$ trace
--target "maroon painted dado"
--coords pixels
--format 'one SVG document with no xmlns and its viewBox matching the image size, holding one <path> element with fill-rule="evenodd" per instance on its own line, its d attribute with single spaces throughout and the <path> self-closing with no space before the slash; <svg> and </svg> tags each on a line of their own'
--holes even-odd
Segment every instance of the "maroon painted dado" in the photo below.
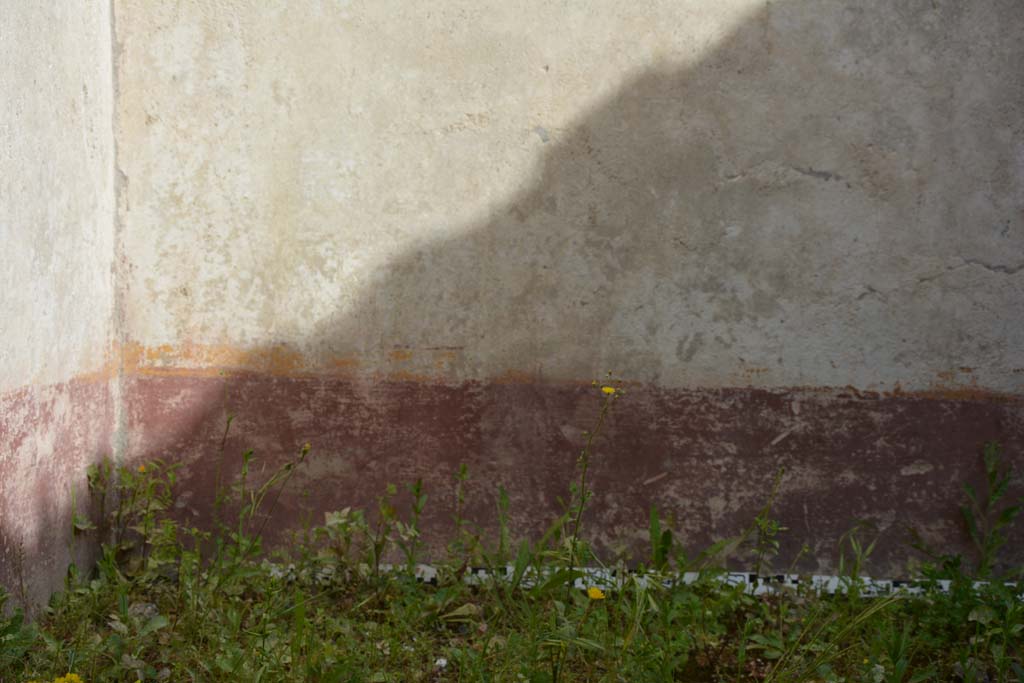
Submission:
<svg viewBox="0 0 1024 683">
<path fill-rule="evenodd" d="M 981 483 L 980 446 L 991 439 L 1002 443 L 1007 463 L 1023 469 L 1024 402 L 1014 397 L 964 393 L 883 396 L 850 390 L 670 389 L 631 385 L 615 404 L 591 458 L 593 496 L 584 531 L 605 557 L 644 558 L 648 513 L 656 505 L 691 551 L 743 530 L 765 503 L 777 472 L 784 471 L 773 514 L 787 527 L 776 569 L 784 569 L 805 543 L 810 548 L 798 568 L 825 572 L 835 568 L 840 537 L 860 521 L 869 523 L 880 540 L 870 565 L 875 574 L 902 575 L 915 554 L 905 543 L 912 528 L 945 552 L 970 552 L 959 515 L 963 482 Z M 499 486 L 509 492 L 512 529 L 518 535 L 538 534 L 564 507 L 585 431 L 592 429 L 603 398 L 592 386 L 519 381 L 451 384 L 422 380 L 391 380 L 248 373 L 230 375 L 138 372 L 123 377 L 125 458 L 162 458 L 182 464 L 178 509 L 191 522 L 208 525 L 217 469 L 237 475 L 244 450 L 254 450 L 254 478 L 264 476 L 309 443 L 312 451 L 282 497 L 267 528 L 271 540 L 281 540 L 288 531 L 323 520 L 323 512 L 351 505 L 372 509 L 389 482 L 399 485 L 399 506 L 409 501 L 404 486 L 421 478 L 429 497 L 424 525 L 428 552 L 436 555 L 451 535 L 455 474 L 462 463 L 468 465 L 467 516 L 488 533 L 496 528 L 495 504 Z M 95 548 L 71 535 L 71 490 L 84 510 L 87 464 L 113 452 L 114 408 L 108 380 L 100 378 L 17 390 L 0 396 L 0 584 L 36 602 L 43 600 L 68 561 L 88 564 Z M 1004 560 L 1024 560 L 1019 530 L 1004 552 Z M 228 414 L 235 416 L 220 454 Z"/>
<path fill-rule="evenodd" d="M 617 401 L 592 457 L 593 501 L 586 520 L 586 534 L 608 559 L 621 553 L 638 560 L 644 558 L 648 514 L 653 505 L 672 520 L 685 546 L 694 551 L 721 537 L 740 533 L 765 503 L 777 471 L 784 471 L 773 512 L 786 528 L 777 569 L 784 569 L 805 543 L 810 549 L 799 568 L 826 571 L 836 567 L 839 538 L 859 522 L 869 522 L 880 539 L 870 565 L 875 574 L 903 575 L 914 553 L 905 543 L 912 528 L 947 552 L 969 551 L 959 515 L 963 482 L 980 483 L 982 443 L 992 440 L 1002 443 L 1008 463 L 1023 467 L 1024 405 L 1018 398 L 977 394 L 875 395 L 848 390 L 751 388 L 672 390 L 650 386 L 627 386 L 626 395 Z M 267 472 L 311 443 L 310 457 L 289 485 L 268 526 L 272 538 L 307 522 L 320 523 L 325 511 L 353 505 L 371 509 L 389 482 L 403 486 L 421 478 L 429 496 L 424 536 L 434 552 L 444 545 L 452 528 L 454 475 L 462 462 L 469 466 L 468 516 L 488 530 L 496 526 L 495 499 L 499 485 L 508 492 L 514 533 L 537 533 L 562 510 L 585 430 L 592 429 L 602 398 L 592 386 L 511 382 L 457 384 L 249 374 L 224 377 L 140 374 L 126 379 L 127 431 L 132 458 L 159 457 L 182 462 L 181 513 L 201 523 L 208 518 L 227 415 L 234 415 L 223 456 L 226 471 L 238 472 L 242 451 L 253 449 L 256 469 Z M 1005 558 L 1024 559 L 1024 545 L 1009 544 Z"/>
</svg>

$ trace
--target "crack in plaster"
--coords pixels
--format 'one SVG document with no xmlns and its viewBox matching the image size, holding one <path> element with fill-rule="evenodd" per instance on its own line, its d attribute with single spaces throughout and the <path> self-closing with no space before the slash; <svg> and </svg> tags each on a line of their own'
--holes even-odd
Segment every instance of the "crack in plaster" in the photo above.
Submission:
<svg viewBox="0 0 1024 683">
<path fill-rule="evenodd" d="M 794 166 L 790 166 L 791 169 L 803 175 L 826 181 L 840 181 L 844 179 L 840 174 L 823 170 L 815 170 L 812 166 L 808 166 L 806 169 Z"/>
<path fill-rule="evenodd" d="M 1024 270 L 1024 262 L 1016 265 L 1004 265 L 988 263 L 979 259 L 965 259 L 961 258 L 963 262 L 962 267 L 970 265 L 975 265 L 985 269 L 991 272 L 1013 275 Z"/>
<path fill-rule="evenodd" d="M 1024 270 L 1024 263 L 1016 265 L 1007 265 L 995 264 L 978 259 L 969 259 L 957 256 L 962 263 L 954 266 L 948 266 L 940 272 L 922 276 L 918 276 L 916 279 L 917 284 L 924 284 L 939 279 L 950 273 L 972 266 L 976 266 L 993 273 L 1008 275 L 1013 275 Z"/>
</svg>

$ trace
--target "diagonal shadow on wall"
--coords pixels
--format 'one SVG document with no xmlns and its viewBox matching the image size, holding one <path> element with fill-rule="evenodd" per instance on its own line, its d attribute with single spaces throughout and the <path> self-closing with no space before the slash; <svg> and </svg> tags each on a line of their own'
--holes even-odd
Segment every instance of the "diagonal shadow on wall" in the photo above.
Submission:
<svg viewBox="0 0 1024 683">
<path fill-rule="evenodd" d="M 797 3 L 777 3 L 752 15 L 695 65 L 665 65 L 637 74 L 565 130 L 534 129 L 546 149 L 533 179 L 481 221 L 424 242 L 393 259 L 363 289 L 360 301 L 319 324 L 301 348 L 312 373 L 250 373 L 230 378 L 139 379 L 131 414 L 141 447 L 187 454 L 193 489 L 189 504 L 199 511 L 221 427 L 225 385 L 238 434 L 229 451 L 251 446 L 273 463 L 308 439 L 321 455 L 307 468 L 302 493 L 286 503 L 282 519 L 350 504 L 370 505 L 386 484 L 423 478 L 435 495 L 435 540 L 447 523 L 452 473 L 464 461 L 476 475 L 471 493 L 479 515 L 489 520 L 496 484 L 509 490 L 517 529 L 536 529 L 560 509 L 581 440 L 597 408 L 587 381 L 610 368 L 636 384 L 617 412 L 596 463 L 593 532 L 600 547 L 636 549 L 651 504 L 678 518 L 685 539 L 697 545 L 740 529 L 763 503 L 775 471 L 788 468 L 777 510 L 792 530 L 783 552 L 792 557 L 806 540 L 814 551 L 806 566 L 827 569 L 836 557 L 835 541 L 860 518 L 886 531 L 876 558 L 891 573 L 905 559 L 904 526 L 916 525 L 934 539 L 961 538 L 956 514 L 960 482 L 976 474 L 975 454 L 985 439 L 1001 439 L 1012 454 L 1024 435 L 1019 401 L 996 395 L 881 396 L 821 387 L 865 384 L 918 354 L 956 363 L 971 342 L 954 321 L 974 302 L 969 287 L 930 288 L 914 274 L 889 282 L 915 256 L 941 261 L 951 243 L 985 257 L 1021 244 L 979 237 L 961 246 L 966 220 L 1021 221 L 998 204 L 969 216 L 953 199 L 957 185 L 981 182 L 948 130 L 962 121 L 962 105 L 947 78 L 968 18 L 961 8 L 945 6 L 926 21 L 909 5 L 855 8 L 833 3 L 814 13 Z M 909 329 L 924 326 L 929 347 L 906 345 Z M 994 89 L 983 108 L 996 111 L 1013 95 Z M 779 377 L 791 379 L 789 389 L 757 389 Z M 721 367 L 741 368 L 721 390 Z M 337 362 L 355 358 L 362 367 L 334 372 Z M 932 279 L 973 275 L 968 267 Z"/>
<path fill-rule="evenodd" d="M 899 367 L 917 353 L 955 360 L 971 342 L 948 329 L 958 310 L 973 304 L 969 287 L 936 293 L 910 273 L 906 281 L 886 279 L 912 260 L 961 239 L 968 212 L 947 198 L 958 184 L 978 182 L 947 130 L 960 121 L 960 102 L 943 77 L 964 12 L 946 5 L 925 23 L 911 3 L 888 7 L 885 16 L 831 2 L 817 14 L 796 3 L 776 3 L 754 14 L 694 65 L 662 65 L 637 74 L 565 130 L 534 129 L 545 150 L 534 177 L 482 220 L 408 249 L 375 274 L 358 303 L 319 323 L 300 349 L 306 363 L 301 371 L 273 372 L 269 365 L 217 373 L 133 374 L 125 378 L 128 455 L 179 458 L 185 466 L 181 513 L 206 520 L 225 411 L 236 415 L 226 450 L 229 470 L 249 447 L 269 469 L 311 441 L 314 455 L 275 514 L 274 532 L 346 505 L 370 506 L 388 482 L 424 481 L 432 497 L 426 535 L 436 552 L 450 527 L 452 476 L 461 462 L 470 466 L 469 514 L 493 530 L 495 488 L 509 491 L 514 530 L 534 533 L 556 514 L 568 489 L 583 431 L 590 428 L 599 402 L 588 382 L 610 368 L 632 382 L 595 454 L 590 534 L 601 551 L 643 553 L 642 531 L 652 505 L 674 518 L 685 543 L 695 548 L 743 528 L 764 502 L 776 470 L 787 469 L 776 511 L 788 528 L 781 555 L 792 559 L 806 542 L 812 551 L 800 568 L 827 570 L 835 564 L 837 539 L 861 518 L 884 533 L 874 560 L 879 571 L 900 574 L 909 553 L 902 542 L 908 524 L 952 548 L 964 547 L 957 516 L 960 482 L 977 477 L 976 451 L 986 439 L 1000 439 L 1020 465 L 1024 415 L 1017 397 L 989 394 L 883 395 L 833 387 L 869 384 L 880 362 Z M 974 218 L 1013 225 L 1009 243 L 983 237 L 963 247 L 1008 257 L 1020 251 L 1021 219 L 997 202 Z M 901 331 L 921 324 L 934 332 L 926 348 L 901 343 Z M 993 91 L 984 109 L 999 111 L 1014 95 Z M 739 368 L 722 389 L 721 375 L 722 366 Z M 966 267 L 947 276 L 983 276 Z M 772 378 L 798 378 L 784 389 Z"/>
<path fill-rule="evenodd" d="M 588 382 L 609 368 L 633 382 L 595 461 L 594 541 L 608 553 L 623 547 L 639 554 L 647 512 L 653 504 L 675 517 L 686 542 L 697 546 L 742 528 L 764 502 L 776 470 L 787 468 L 776 510 L 790 529 L 782 554 L 793 558 L 805 541 L 813 550 L 802 567 L 829 570 L 837 555 L 836 540 L 858 520 L 868 520 L 884 533 L 875 560 L 887 574 L 903 571 L 905 527 L 916 526 L 929 538 L 957 548 L 959 483 L 978 475 L 976 454 L 984 440 L 997 439 L 1018 454 L 1024 430 L 1019 399 L 989 392 L 873 393 L 835 387 L 871 385 L 880 375 L 916 372 L 918 358 L 937 358 L 954 367 L 973 353 L 967 311 L 1020 296 L 1020 279 L 996 289 L 984 278 L 1010 276 L 1020 247 L 1020 219 L 1002 199 L 985 208 L 961 206 L 962 186 L 1000 184 L 1011 197 L 1006 155 L 984 169 L 949 130 L 970 123 L 952 77 L 968 48 L 970 16 L 959 6 L 824 4 L 812 11 L 797 3 L 775 3 L 749 17 L 697 64 L 656 66 L 635 75 L 564 130 L 533 129 L 545 150 L 534 177 L 479 221 L 417 244 L 376 272 L 355 306 L 344 303 L 299 346 L 304 367 L 276 371 L 271 363 L 225 379 L 189 376 L 129 379 L 130 429 L 139 451 L 184 455 L 190 476 L 188 505 L 202 518 L 225 402 L 236 418 L 229 453 L 252 447 L 274 463 L 308 439 L 320 455 L 306 468 L 300 492 L 279 513 L 283 521 L 351 504 L 370 506 L 386 484 L 423 478 L 434 495 L 431 540 L 441 539 L 451 511 L 451 477 L 461 462 L 470 466 L 472 512 L 492 522 L 495 486 L 509 490 L 516 529 L 535 531 L 557 512 L 568 488 L 583 431 L 590 428 L 597 404 Z M 972 113 L 1005 111 L 1015 91 L 993 87 Z M 995 5 L 988 20 L 1005 21 L 1020 11 Z M 968 260 L 1005 263 L 1003 274 Z M 991 233 L 965 230 L 966 224 L 993 225 Z M 1021 337 L 1016 324 L 1004 330 L 1006 341 Z M 295 349 L 266 347 L 266 358 Z M 947 269 L 951 249 L 963 262 Z"/>
</svg>

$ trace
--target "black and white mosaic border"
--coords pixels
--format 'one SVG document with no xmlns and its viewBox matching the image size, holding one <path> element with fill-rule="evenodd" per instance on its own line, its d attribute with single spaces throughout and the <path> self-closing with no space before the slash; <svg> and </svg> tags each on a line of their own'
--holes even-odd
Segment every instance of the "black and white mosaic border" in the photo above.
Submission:
<svg viewBox="0 0 1024 683">
<path fill-rule="evenodd" d="M 924 580 L 879 579 L 863 576 L 856 579 L 834 575 L 806 575 L 790 574 L 760 575 L 748 572 L 711 572 L 712 579 L 730 586 L 743 586 L 745 592 L 757 596 L 806 590 L 821 594 L 845 594 L 855 585 L 859 596 L 867 598 L 895 595 L 922 595 L 930 590 L 949 594 L 953 582 L 949 580 L 928 581 Z M 582 573 L 574 581 L 575 587 L 583 590 L 589 587 L 597 587 L 603 590 L 616 590 L 631 580 L 641 586 L 659 584 L 669 586 L 679 582 L 693 584 L 700 580 L 701 574 L 697 572 L 679 573 L 592 567 L 578 569 Z M 288 581 L 300 579 L 311 580 L 317 583 L 329 583 L 336 577 L 332 565 L 321 566 L 310 574 L 305 571 L 297 571 L 295 566 L 265 562 L 265 566 L 273 577 Z M 496 571 L 482 567 L 467 568 L 462 579 L 470 585 L 479 585 L 493 580 L 510 581 L 515 580 L 515 568 L 509 565 Z M 536 586 L 554 573 L 548 568 L 540 572 L 529 566 L 524 572 L 519 582 L 522 587 Z M 433 565 L 417 564 L 413 570 L 417 581 L 434 584 L 438 582 L 439 572 Z M 384 573 L 399 573 L 405 571 L 404 567 L 396 565 L 382 565 L 379 570 Z M 1024 601 L 1024 586 L 1009 582 L 1005 586 L 1021 589 L 1016 596 Z M 987 586 L 990 582 L 976 581 L 971 585 L 976 590 Z"/>
<path fill-rule="evenodd" d="M 821 594 L 844 594 L 856 582 L 858 593 L 863 597 L 882 597 L 896 594 L 905 595 L 922 595 L 930 589 L 942 593 L 949 593 L 953 582 L 949 580 L 939 580 L 932 582 L 921 580 L 877 579 L 863 576 L 856 579 L 834 575 L 802 575 L 794 574 L 762 575 L 746 572 L 714 572 L 714 579 L 731 586 L 745 586 L 745 591 L 753 595 L 766 595 L 809 588 L 813 592 Z M 575 579 L 574 585 L 581 590 L 594 585 L 603 589 L 614 589 L 633 579 L 641 584 L 658 583 L 669 585 L 680 581 L 685 584 L 695 584 L 702 575 L 697 572 L 685 572 L 681 574 L 661 572 L 650 572 L 597 568 L 580 569 L 583 575 Z M 470 583 L 481 583 L 493 577 L 491 570 L 484 568 L 474 568 L 466 572 L 465 580 Z M 423 581 L 433 583 L 437 582 L 437 569 L 428 565 L 417 565 L 416 576 Z M 523 585 L 528 586 L 538 584 L 538 577 L 528 569 L 522 580 Z M 512 580 L 515 568 L 508 566 L 496 577 L 501 580 Z M 976 581 L 972 584 L 976 590 L 985 587 L 990 582 Z M 1024 600 L 1024 585 L 1017 597 Z M 1016 587 L 1014 583 L 1008 581 L 1007 586 Z"/>
</svg>

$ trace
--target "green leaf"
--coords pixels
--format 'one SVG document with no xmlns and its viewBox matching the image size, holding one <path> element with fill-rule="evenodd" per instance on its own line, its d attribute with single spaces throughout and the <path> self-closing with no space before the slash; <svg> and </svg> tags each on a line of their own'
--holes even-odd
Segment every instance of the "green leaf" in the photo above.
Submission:
<svg viewBox="0 0 1024 683">
<path fill-rule="evenodd" d="M 143 669 L 146 665 L 144 661 L 125 653 L 121 656 L 120 663 L 123 668 L 133 670 L 138 670 Z"/>
<path fill-rule="evenodd" d="M 972 621 L 984 625 L 988 624 L 995 618 L 996 614 L 994 609 L 986 605 L 981 605 L 971 610 L 968 616 L 968 621 Z"/>
<path fill-rule="evenodd" d="M 937 674 L 934 668 L 930 668 L 926 670 L 913 675 L 909 680 L 908 683 L 920 683 L 933 677 Z"/>
<path fill-rule="evenodd" d="M 655 552 L 656 554 L 658 542 L 661 536 L 660 519 L 657 510 L 657 508 L 652 506 L 649 518 L 649 538 Z"/>
<path fill-rule="evenodd" d="M 1000 527 L 1010 525 L 1020 512 L 1022 506 L 1016 505 L 1004 509 L 999 515 L 995 524 Z"/>
<path fill-rule="evenodd" d="M 468 623 L 480 615 L 481 609 L 478 605 L 471 603 L 467 603 L 439 617 L 443 621 L 453 623 Z"/>
<path fill-rule="evenodd" d="M 518 588 L 523 576 L 531 561 L 532 555 L 529 542 L 524 541 L 520 544 L 514 564 L 512 580 L 510 587 L 512 591 Z"/>
<path fill-rule="evenodd" d="M 147 622 L 140 631 L 140 635 L 144 636 L 168 626 L 170 622 L 164 615 L 156 615 L 148 620 Z"/>
<path fill-rule="evenodd" d="M 982 543 L 975 516 L 971 510 L 963 506 L 961 510 L 968 528 L 969 535 L 974 542 L 979 545 Z"/>
<path fill-rule="evenodd" d="M 80 516 L 76 513 L 73 513 L 72 520 L 73 527 L 76 532 L 85 532 L 95 530 L 96 526 L 88 519 Z"/>
<path fill-rule="evenodd" d="M 977 507 L 977 495 L 973 486 L 969 484 L 964 484 L 963 487 L 965 493 L 971 502 Z"/>
<path fill-rule="evenodd" d="M 532 592 L 535 597 L 540 597 L 553 590 L 559 589 L 566 584 L 583 575 L 581 571 L 575 570 L 561 569 L 551 574 L 544 583 L 534 588 Z"/>
<path fill-rule="evenodd" d="M 763 656 L 768 659 L 778 659 L 783 655 L 784 645 L 781 640 L 776 636 L 769 637 L 758 634 L 750 635 L 750 640 L 756 644 L 749 646 L 750 650 L 762 650 Z"/>
<path fill-rule="evenodd" d="M 579 637 L 575 637 L 570 640 L 570 642 L 584 649 L 596 652 L 604 651 L 603 645 L 593 640 Z"/>
</svg>

